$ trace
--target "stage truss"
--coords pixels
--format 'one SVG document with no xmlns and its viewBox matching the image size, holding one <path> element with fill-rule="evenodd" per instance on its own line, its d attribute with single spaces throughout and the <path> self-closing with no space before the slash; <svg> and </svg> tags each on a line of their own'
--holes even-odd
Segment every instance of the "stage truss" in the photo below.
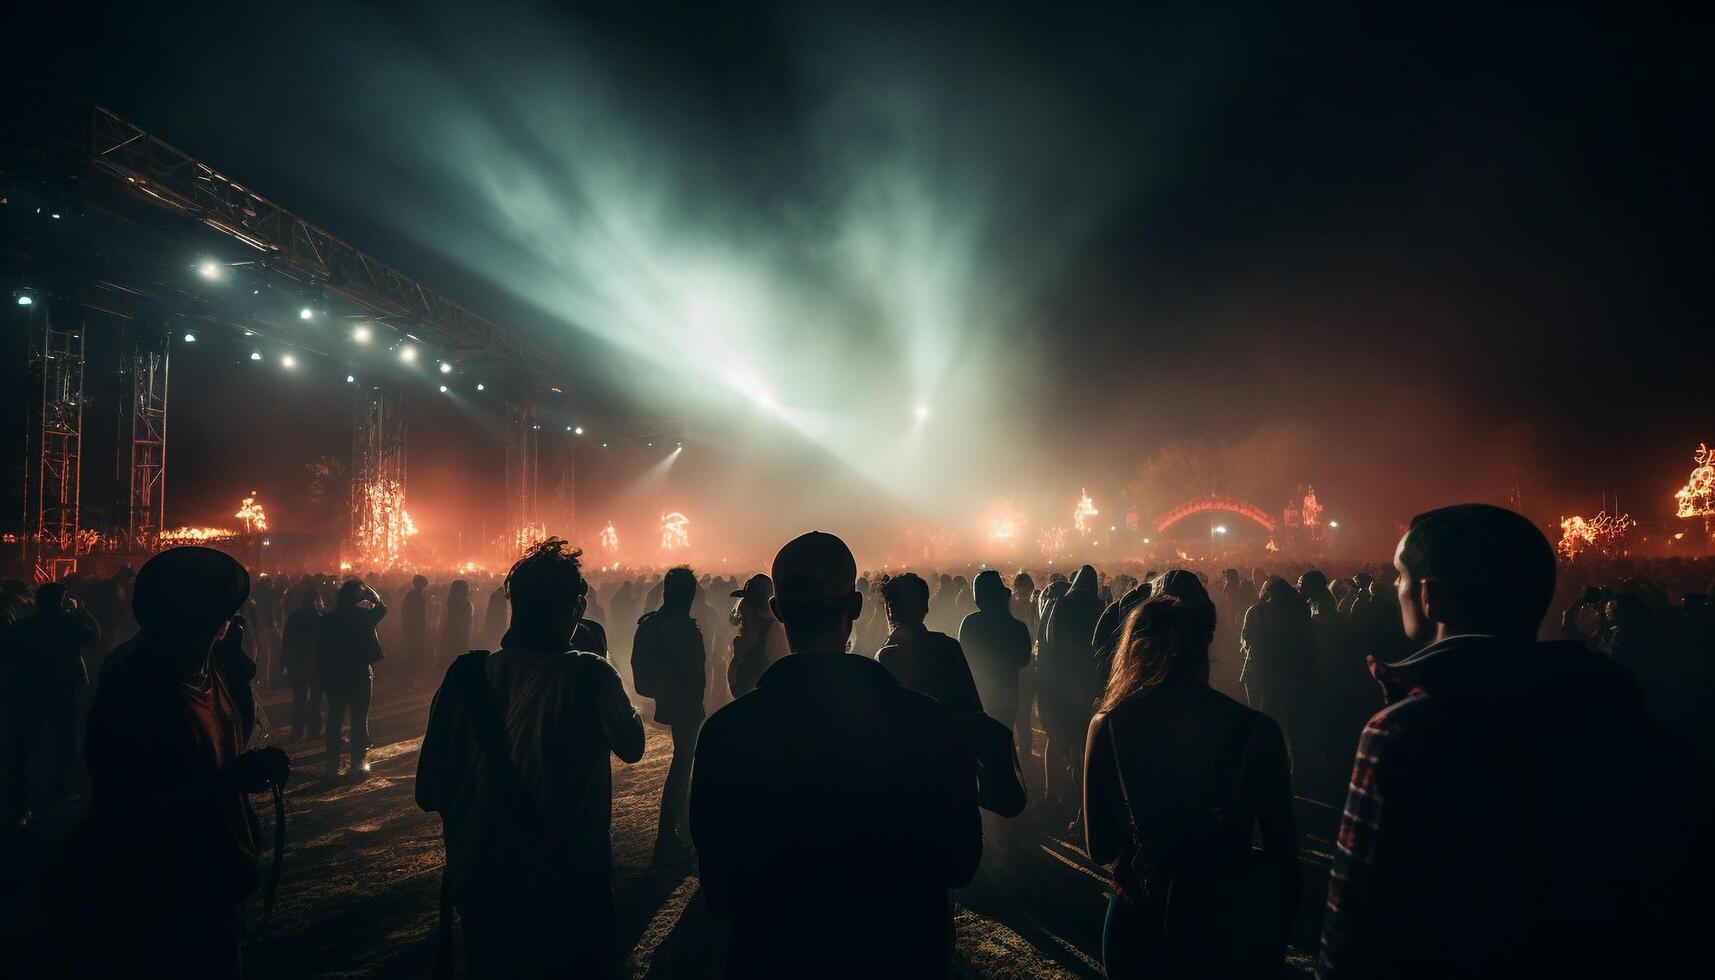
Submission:
<svg viewBox="0 0 1715 980">
<path fill-rule="evenodd" d="M 170 333 L 162 324 L 131 324 L 127 338 L 128 399 L 124 408 L 129 421 L 130 441 L 120 447 L 127 456 L 120 461 L 129 471 L 128 513 L 125 539 L 129 548 L 145 552 L 156 550 L 163 525 L 166 476 L 167 405 Z"/>
<path fill-rule="evenodd" d="M 55 580 L 76 571 L 80 533 L 80 476 L 82 411 L 84 402 L 84 336 L 82 326 L 60 327 L 54 322 L 54 303 L 38 299 L 32 319 L 29 348 L 29 376 L 36 389 L 30 403 L 26 434 L 26 470 L 23 531 L 27 562 L 37 582 Z"/>
<path fill-rule="evenodd" d="M 352 560 L 370 569 L 391 568 L 404 559 L 407 540 L 415 532 L 406 509 L 406 432 L 401 392 L 391 385 L 374 385 L 360 391 L 356 397 L 354 411 L 350 499 L 350 547 Z"/>
</svg>

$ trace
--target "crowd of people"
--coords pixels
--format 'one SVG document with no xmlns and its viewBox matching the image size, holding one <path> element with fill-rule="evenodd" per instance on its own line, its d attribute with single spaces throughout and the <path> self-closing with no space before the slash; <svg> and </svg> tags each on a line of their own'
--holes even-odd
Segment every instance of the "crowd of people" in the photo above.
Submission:
<svg viewBox="0 0 1715 980">
<path fill-rule="evenodd" d="M 981 566 L 863 573 L 840 538 L 816 531 L 788 541 L 765 574 L 590 571 L 559 538 L 535 546 L 502 576 L 254 574 L 216 550 L 180 547 L 111 577 L 0 586 L 0 661 L 7 709 L 5 811 L 9 830 L 55 800 L 86 799 L 88 808 L 47 879 L 51 910 L 110 923 L 114 942 L 80 952 L 111 972 L 223 976 L 241 969 L 238 904 L 260 881 L 263 837 L 249 796 L 287 782 L 287 753 L 258 743 L 260 687 L 291 690 L 290 742 L 325 746 L 324 780 L 365 778 L 372 696 L 434 691 L 417 771 L 416 802 L 444 822 L 446 930 L 457 919 L 471 976 L 606 975 L 613 963 L 612 759 L 635 763 L 646 751 L 642 701 L 672 745 L 653 849 L 657 868 L 697 873 L 710 910 L 730 920 L 729 976 L 939 976 L 949 969 L 952 890 L 970 882 L 994 833 L 1072 833 L 1113 876 L 1102 954 L 1110 977 L 1278 977 L 1301 889 L 1295 794 L 1334 802 L 1339 822 L 1317 969 L 1323 977 L 1638 975 L 1680 953 L 1708 904 L 1710 718 L 1715 715 L 1715 564 L 1692 560 L 1628 560 L 1561 567 L 1538 528 L 1501 508 L 1465 504 L 1418 516 L 1389 563 L 1275 564 L 1253 569 L 1111 563 L 1002 572 Z"/>
</svg>

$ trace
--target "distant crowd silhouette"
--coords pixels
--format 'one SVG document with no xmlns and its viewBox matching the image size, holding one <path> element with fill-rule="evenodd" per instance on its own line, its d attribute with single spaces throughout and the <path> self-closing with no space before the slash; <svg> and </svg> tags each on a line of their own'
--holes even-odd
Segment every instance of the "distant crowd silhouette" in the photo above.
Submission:
<svg viewBox="0 0 1715 980">
<path fill-rule="evenodd" d="M 243 972 L 241 904 L 277 874 L 253 800 L 294 778 L 257 701 L 259 687 L 290 690 L 290 741 L 315 746 L 330 784 L 366 778 L 374 691 L 434 690 L 417 766 L 415 802 L 441 819 L 445 852 L 437 972 L 451 975 L 456 922 L 468 976 L 607 976 L 616 969 L 612 765 L 645 756 L 644 698 L 671 745 L 652 855 L 657 869 L 696 875 L 709 910 L 730 922 L 726 974 L 735 977 L 939 977 L 954 962 L 953 891 L 968 884 L 998 837 L 1071 832 L 1111 875 L 1101 954 L 1109 977 L 1280 977 L 1302 892 L 1298 795 L 1333 802 L 1339 822 L 1314 968 L 1321 978 L 1664 976 L 1690 970 L 1712 902 L 1710 752 L 1715 746 L 1715 624 L 1708 562 L 1652 560 L 1558 567 L 1550 543 L 1527 518 L 1495 506 L 1462 503 L 1416 516 L 1391 562 L 1336 575 L 1293 563 L 1209 574 L 1194 567 L 1000 571 L 983 567 L 863 574 L 841 538 L 815 530 L 786 542 L 766 572 L 747 577 L 590 571 L 562 538 L 535 545 L 502 576 L 466 576 L 439 588 L 426 576 L 254 575 L 219 550 L 177 547 L 110 578 L 0 585 L 0 679 L 5 683 L 6 833 L 21 834 L 40 807 L 87 801 L 41 884 L 48 925 L 79 975 L 225 977 Z"/>
</svg>

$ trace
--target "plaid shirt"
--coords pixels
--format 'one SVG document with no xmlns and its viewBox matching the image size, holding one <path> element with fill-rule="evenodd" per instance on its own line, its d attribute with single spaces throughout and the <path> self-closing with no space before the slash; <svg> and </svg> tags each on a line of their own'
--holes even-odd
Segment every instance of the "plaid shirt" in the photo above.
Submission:
<svg viewBox="0 0 1715 980">
<path fill-rule="evenodd" d="M 1391 815 L 1378 776 L 1393 743 L 1434 710 L 1426 695 L 1413 694 L 1375 714 L 1362 731 L 1337 839 L 1337 852 L 1330 877 L 1317 977 L 1327 980 L 1347 976 L 1370 975 L 1364 964 L 1373 950 L 1365 949 L 1368 939 L 1360 917 L 1372 883 L 1372 872 L 1387 843 L 1386 821 Z"/>
</svg>

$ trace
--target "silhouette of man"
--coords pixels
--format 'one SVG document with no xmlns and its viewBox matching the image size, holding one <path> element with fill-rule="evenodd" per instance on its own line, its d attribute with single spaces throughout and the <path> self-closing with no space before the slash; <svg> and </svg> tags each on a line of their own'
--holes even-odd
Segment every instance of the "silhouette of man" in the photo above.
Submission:
<svg viewBox="0 0 1715 980">
<path fill-rule="evenodd" d="M 773 585 L 768 576 L 759 573 L 748 579 L 743 589 L 730 594 L 738 600 L 731 615 L 739 629 L 732 641 L 732 652 L 727 675 L 729 691 L 734 698 L 741 697 L 754 689 L 759 678 L 771 665 L 789 652 L 783 629 L 769 609 L 769 601 L 773 595 Z"/>
<path fill-rule="evenodd" d="M 1098 578 L 1094 567 L 1085 564 L 1075 573 L 1065 594 L 1054 601 L 1045 616 L 1038 665 L 1038 704 L 1047 737 L 1044 754 L 1046 794 L 1057 803 L 1063 815 L 1073 818 L 1081 803 L 1082 752 L 1098 688 L 1093 646 L 1095 627 L 1103 609 L 1098 592 Z"/>
<path fill-rule="evenodd" d="M 643 757 L 645 728 L 609 661 L 570 645 L 588 590 L 575 551 L 563 539 L 549 538 L 514 564 L 503 586 L 511 598 L 512 622 L 497 653 L 469 652 L 453 663 L 434 699 L 417 771 L 416 800 L 423 810 L 441 814 L 447 855 L 443 899 L 459 911 L 472 977 L 554 976 L 601 977 L 611 973 L 613 928 L 610 753 L 631 764 Z"/>
<path fill-rule="evenodd" d="M 417 575 L 412 578 L 412 587 L 401 600 L 401 629 L 404 648 L 404 671 L 409 676 L 425 675 L 430 673 L 429 606 L 427 588 L 429 581 L 425 576 Z"/>
<path fill-rule="evenodd" d="M 883 581 L 882 596 L 891 630 L 886 643 L 876 654 L 876 658 L 904 687 L 932 697 L 953 713 L 981 712 L 983 707 L 970 667 L 958 642 L 945 634 L 928 629 L 924 622 L 929 603 L 928 583 L 913 573 L 907 572 Z"/>
<path fill-rule="evenodd" d="M 321 735 L 323 696 L 317 671 L 316 650 L 323 609 L 320 594 L 312 588 L 301 591 L 297 606 L 286 619 L 282 636 L 282 652 L 285 667 L 293 688 L 293 742 Z"/>
<path fill-rule="evenodd" d="M 1637 688 L 1621 666 L 1575 642 L 1539 643 L 1534 639 L 1554 594 L 1555 557 L 1546 537 L 1524 517 L 1497 507 L 1467 503 L 1418 515 L 1397 546 L 1398 593 L 1407 635 L 1431 645 L 1397 662 L 1369 661 L 1389 703 L 1364 727 L 1342 819 L 1322 936 L 1319 976 L 1328 978 L 1669 976 L 1682 971 L 1707 922 L 1709 853 L 1706 787 L 1686 745 L 1647 717 Z"/>
<path fill-rule="evenodd" d="M 720 709 L 704 725 L 693 773 L 691 827 L 699 855 L 702 890 L 712 912 L 733 920 L 726 973 L 736 977 L 945 977 L 952 930 L 948 889 L 968 882 L 978 866 L 982 845 L 974 763 L 946 711 L 932 699 L 905 689 L 874 659 L 844 653 L 854 623 L 862 612 L 862 595 L 855 591 L 856 563 L 844 542 L 829 533 L 811 532 L 788 542 L 774 559 L 772 611 L 784 626 L 792 653 L 768 668 L 752 693 Z"/>
<path fill-rule="evenodd" d="M 649 695 L 655 699 L 655 721 L 670 727 L 674 752 L 662 792 L 654 856 L 657 864 L 667 864 L 688 856 L 689 846 L 680 835 L 687 818 L 689 779 L 699 730 L 705 717 L 704 696 L 706 684 L 707 645 L 691 612 L 699 590 L 698 581 L 689 568 L 671 568 L 663 581 L 662 606 L 640 618 L 633 647 L 633 664 L 644 664 L 655 679 Z"/>
<path fill-rule="evenodd" d="M 89 817 L 66 845 L 64 913 L 76 919 L 79 933 L 100 939 L 82 952 L 114 961 L 88 975 L 234 977 L 241 974 L 239 903 L 256 884 L 258 828 L 247 794 L 286 783 L 290 759 L 277 747 L 243 751 L 256 722 L 250 688 L 257 666 L 242 650 L 242 628 L 234 618 L 249 594 L 249 576 L 233 558 L 207 548 L 175 548 L 158 554 L 142 567 L 135 581 L 133 607 L 141 633 L 112 654 L 90 713 L 87 744 L 92 793 Z"/>
<path fill-rule="evenodd" d="M 94 619 L 69 595 L 63 583 L 45 583 L 35 591 L 35 612 L 15 625 L 8 640 L 14 666 L 9 700 L 9 801 L 16 811 L 14 819 L 19 824 L 29 821 L 29 765 L 45 744 L 41 737 L 45 731 L 52 762 L 48 785 L 56 798 L 70 789 L 69 780 L 77 765 L 77 724 L 83 697 L 90 683 L 82 651 L 99 643 L 100 630 Z"/>
<path fill-rule="evenodd" d="M 345 582 L 338 591 L 336 608 L 321 618 L 317 646 L 318 674 L 329 703 L 326 734 L 326 774 L 331 780 L 340 774 L 341 727 L 349 711 L 350 728 L 351 774 L 360 776 L 371 771 L 366 757 L 369 744 L 367 722 L 373 691 L 373 665 L 384 658 L 376 628 L 389 610 L 375 590 L 355 579 Z"/>
</svg>

